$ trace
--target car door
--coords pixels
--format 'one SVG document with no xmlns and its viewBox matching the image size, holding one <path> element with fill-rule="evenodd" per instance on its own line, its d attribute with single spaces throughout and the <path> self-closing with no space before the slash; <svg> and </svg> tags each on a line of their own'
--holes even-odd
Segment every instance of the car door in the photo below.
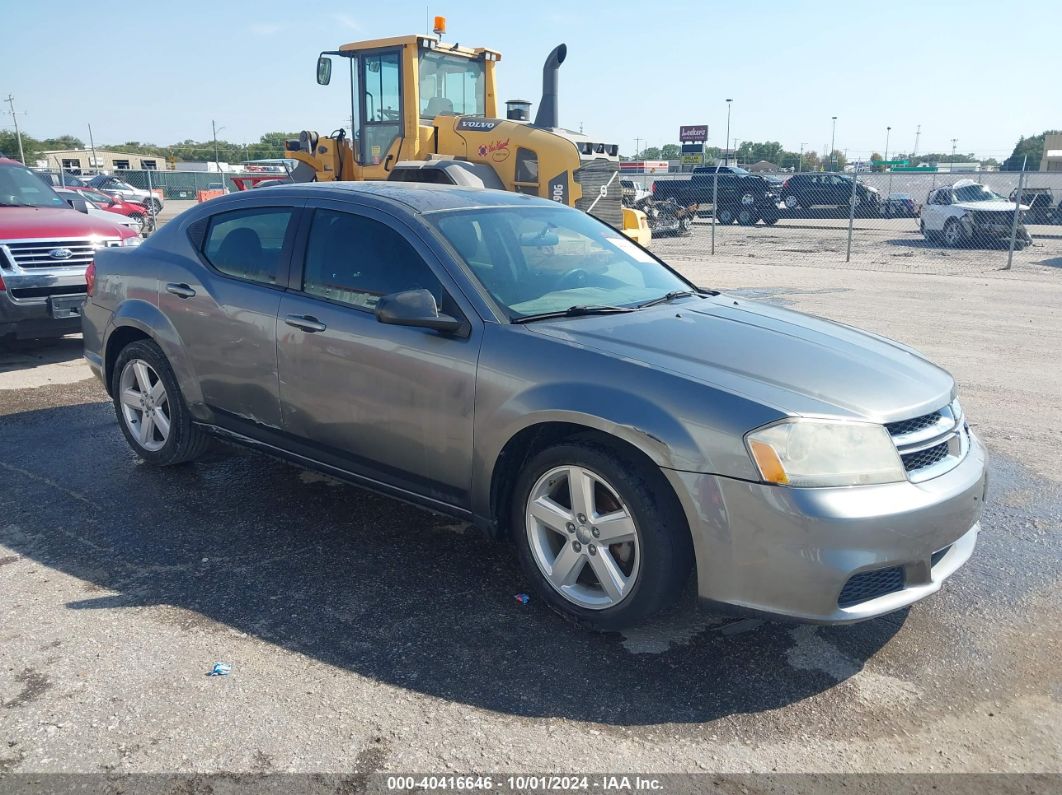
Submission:
<svg viewBox="0 0 1062 795">
<path fill-rule="evenodd" d="M 947 218 L 950 214 L 951 196 L 951 191 L 949 187 L 939 188 L 931 194 L 923 210 L 922 219 L 927 230 L 934 231 L 942 231 Z"/>
<path fill-rule="evenodd" d="M 281 428 L 276 355 L 276 318 L 287 281 L 300 201 L 273 204 L 254 204 L 222 212 L 197 222 L 195 259 L 168 258 L 160 273 L 159 308 L 173 325 L 187 360 L 201 388 L 203 400 L 220 426 L 252 435 L 260 428 Z"/>
<path fill-rule="evenodd" d="M 373 208 L 325 203 L 314 210 L 296 258 L 301 264 L 281 304 L 277 327 L 280 391 L 285 431 L 312 458 L 405 492 L 453 506 L 469 507 L 476 370 L 481 337 L 479 321 L 419 232 L 404 222 Z M 430 289 L 442 312 L 470 320 L 470 330 L 461 336 L 421 328 L 382 324 L 373 310 L 380 296 L 411 289 Z"/>
</svg>

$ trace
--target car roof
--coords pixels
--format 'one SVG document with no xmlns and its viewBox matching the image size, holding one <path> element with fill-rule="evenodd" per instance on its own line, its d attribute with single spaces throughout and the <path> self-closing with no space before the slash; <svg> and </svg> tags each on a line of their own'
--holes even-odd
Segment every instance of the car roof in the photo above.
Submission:
<svg viewBox="0 0 1062 795">
<path fill-rule="evenodd" d="M 261 190 L 263 198 L 285 195 L 295 198 L 305 198 L 309 195 L 338 199 L 358 198 L 382 200 L 387 203 L 403 205 L 419 214 L 444 210 L 515 206 L 556 207 L 556 202 L 515 192 L 442 184 L 408 182 L 358 181 L 351 182 L 298 183 L 272 186 L 254 190 L 252 194 L 256 196 Z M 211 205 L 236 197 L 247 197 L 247 191 L 212 200 Z"/>
</svg>

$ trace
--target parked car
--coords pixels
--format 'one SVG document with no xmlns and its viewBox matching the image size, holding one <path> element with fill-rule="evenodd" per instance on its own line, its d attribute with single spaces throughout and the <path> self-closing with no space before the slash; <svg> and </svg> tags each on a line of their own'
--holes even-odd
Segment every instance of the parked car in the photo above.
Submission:
<svg viewBox="0 0 1062 795">
<path fill-rule="evenodd" d="M 128 201 L 116 195 L 113 196 L 92 188 L 84 188 L 74 187 L 69 189 L 76 192 L 80 196 L 100 209 L 132 219 L 141 233 L 149 231 L 153 223 L 151 211 L 144 205 L 138 202 Z"/>
<path fill-rule="evenodd" d="M 416 183 L 339 182 L 292 185 L 228 195 L 189 209 L 133 251 L 103 250 L 92 267 L 84 320 L 85 358 L 111 395 L 120 429 L 139 458 L 162 467 L 198 458 L 214 434 L 471 522 L 513 543 L 527 580 L 546 604 L 591 628 L 618 629 L 643 619 L 676 599 L 693 571 L 700 597 L 776 615 L 826 622 L 853 622 L 899 609 L 935 591 L 973 553 L 985 491 L 985 452 L 965 421 L 952 377 L 909 348 L 823 319 L 698 288 L 623 234 L 580 211 L 512 192 Z"/>
<path fill-rule="evenodd" d="M 633 179 L 621 179 L 621 187 L 624 199 L 628 204 L 628 206 L 633 206 L 634 203 L 651 196 L 651 192 Z"/>
<path fill-rule="evenodd" d="M 771 191 L 769 183 L 762 177 L 738 167 L 718 166 L 704 166 L 695 168 L 690 178 L 658 179 L 652 183 L 652 197 L 656 200 L 674 199 L 681 207 L 696 204 L 705 207 L 712 206 L 714 197 L 718 201 L 713 210 L 718 222 L 724 224 L 739 223 L 743 225 L 753 225 L 760 220 L 773 225 L 778 219 L 778 197 Z"/>
<path fill-rule="evenodd" d="M 784 181 L 780 195 L 782 203 L 788 210 L 823 208 L 843 210 L 846 215 L 849 209 L 853 190 L 852 177 L 844 174 L 825 172 L 807 172 L 792 175 Z M 857 181 L 855 188 L 858 212 L 878 214 L 880 201 L 880 193 L 877 189 Z"/>
<path fill-rule="evenodd" d="M 94 217 L 104 218 L 128 228 L 139 234 L 141 233 L 142 221 L 135 220 L 126 216 L 111 213 L 99 207 L 91 200 L 73 190 L 65 188 L 54 188 L 55 192 L 72 208 Z"/>
<path fill-rule="evenodd" d="M 1009 239 L 1012 231 L 1016 209 L 1020 212 L 1027 210 L 1027 206 L 1008 201 L 985 186 L 970 179 L 962 179 L 951 185 L 945 185 L 930 192 L 921 211 L 920 229 L 927 241 L 942 241 L 948 246 L 957 247 Z M 1016 243 L 1022 249 L 1032 241 L 1019 215 Z"/>
<path fill-rule="evenodd" d="M 1022 191 L 1021 203 L 1029 208 L 1024 211 L 1024 220 L 1029 223 L 1040 224 L 1062 223 L 1062 208 L 1056 206 L 1052 189 L 1045 187 L 1025 188 Z M 1018 189 L 1016 188 L 1010 193 L 1009 201 L 1014 202 L 1018 201 Z"/>
<path fill-rule="evenodd" d="M 136 245 L 141 240 L 134 231 L 125 228 L 108 218 L 90 216 L 76 211 L 47 184 L 17 161 L 0 158 L 0 338 L 37 338 L 59 336 L 80 331 L 80 313 L 86 292 L 85 270 L 100 247 Z"/>
<path fill-rule="evenodd" d="M 30 169 L 49 185 L 53 187 L 82 187 L 88 184 L 81 176 L 72 174 L 66 171 L 58 172 L 54 172 L 47 169 Z"/>
<path fill-rule="evenodd" d="M 881 204 L 881 213 L 886 216 L 891 217 L 907 217 L 911 218 L 918 217 L 920 209 L 910 194 L 902 193 L 890 193 Z"/>
<path fill-rule="evenodd" d="M 156 213 L 160 212 L 163 208 L 162 189 L 154 189 L 150 191 L 135 187 L 113 175 L 97 175 L 88 180 L 88 186 L 112 195 L 118 196 L 125 200 L 141 203 L 146 207 L 153 208 Z"/>
</svg>

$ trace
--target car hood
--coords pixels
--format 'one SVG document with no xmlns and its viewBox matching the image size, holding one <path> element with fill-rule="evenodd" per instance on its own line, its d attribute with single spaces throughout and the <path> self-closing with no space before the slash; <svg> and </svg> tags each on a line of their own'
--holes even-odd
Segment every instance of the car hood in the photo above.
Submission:
<svg viewBox="0 0 1062 795">
<path fill-rule="evenodd" d="M 94 237 L 129 237 L 130 230 L 109 219 L 87 215 L 70 208 L 0 207 L 0 243 L 10 240 Z"/>
<path fill-rule="evenodd" d="M 1014 213 L 1016 203 L 1004 200 L 989 200 L 987 201 L 974 201 L 956 202 L 952 206 L 965 210 L 976 211 L 1009 212 Z M 1029 206 L 1021 205 L 1021 210 L 1028 210 Z"/>
<path fill-rule="evenodd" d="M 917 416 L 938 409 L 953 399 L 954 381 L 950 375 L 907 346 L 841 324 L 780 308 L 723 295 L 713 298 L 677 302 L 630 313 L 527 323 L 526 329 L 704 383 L 757 401 L 787 414 L 841 416 L 885 422 Z"/>
</svg>

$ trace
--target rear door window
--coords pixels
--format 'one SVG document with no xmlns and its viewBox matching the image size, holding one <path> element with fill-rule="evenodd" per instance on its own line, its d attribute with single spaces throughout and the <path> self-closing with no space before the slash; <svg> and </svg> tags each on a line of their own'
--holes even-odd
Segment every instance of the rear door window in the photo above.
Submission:
<svg viewBox="0 0 1062 795">
<path fill-rule="evenodd" d="M 219 214 L 212 217 L 203 248 L 203 255 L 212 266 L 222 273 L 237 278 L 269 285 L 275 285 L 284 282 L 282 274 L 286 273 L 283 257 L 286 242 L 292 228 L 293 208 L 259 207 Z"/>
</svg>

